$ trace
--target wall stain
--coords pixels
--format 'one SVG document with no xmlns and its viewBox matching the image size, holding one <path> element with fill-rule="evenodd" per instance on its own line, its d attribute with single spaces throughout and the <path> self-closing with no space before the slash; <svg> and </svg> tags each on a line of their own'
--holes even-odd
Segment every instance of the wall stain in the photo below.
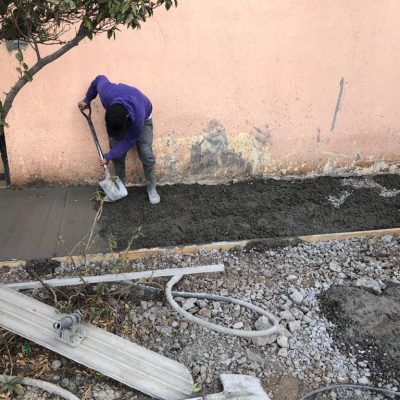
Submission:
<svg viewBox="0 0 400 400">
<path fill-rule="evenodd" d="M 257 127 L 253 127 L 253 129 L 252 134 L 255 140 L 259 142 L 263 145 L 270 145 L 272 141 L 272 135 L 269 129 L 269 125 L 267 123 L 264 128 L 261 129 Z"/>
<path fill-rule="evenodd" d="M 195 176 L 200 179 L 206 179 L 218 177 L 228 176 L 232 178 L 237 176 L 242 177 L 251 175 L 252 167 L 250 163 L 243 158 L 241 154 L 235 152 L 230 146 L 226 134 L 225 129 L 217 120 L 212 120 L 209 124 L 205 135 L 204 135 L 192 143 L 189 170 L 191 177 Z"/>
</svg>

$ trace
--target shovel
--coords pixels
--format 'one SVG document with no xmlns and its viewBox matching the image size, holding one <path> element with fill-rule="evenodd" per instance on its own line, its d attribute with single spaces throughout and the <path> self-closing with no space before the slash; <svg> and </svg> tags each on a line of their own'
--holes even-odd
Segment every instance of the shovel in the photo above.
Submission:
<svg viewBox="0 0 400 400">
<path fill-rule="evenodd" d="M 109 202 L 114 202 L 128 195 L 128 193 L 126 188 L 118 176 L 113 176 L 110 172 L 106 165 L 103 165 L 105 173 L 105 178 L 98 183 L 106 195 L 103 200 Z M 99 143 L 97 136 L 91 117 L 91 109 L 92 108 L 88 107 L 89 113 L 86 113 L 85 110 L 80 108 L 81 112 L 87 121 L 100 158 L 104 160 L 103 152 Z"/>
</svg>

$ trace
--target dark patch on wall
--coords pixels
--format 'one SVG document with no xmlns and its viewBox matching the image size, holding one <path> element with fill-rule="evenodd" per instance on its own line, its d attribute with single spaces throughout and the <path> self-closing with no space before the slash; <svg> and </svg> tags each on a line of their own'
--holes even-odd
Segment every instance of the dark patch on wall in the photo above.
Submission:
<svg viewBox="0 0 400 400">
<path fill-rule="evenodd" d="M 164 166 L 164 175 L 163 180 L 169 182 L 173 182 L 177 175 L 177 162 L 170 157 L 172 156 L 167 155 L 162 158 L 162 159 Z"/>
<path fill-rule="evenodd" d="M 243 177 L 251 174 L 252 170 L 251 164 L 245 160 L 242 156 L 231 149 L 224 128 L 218 121 L 212 120 L 208 126 L 206 135 L 201 138 L 192 144 L 189 170 L 190 175 L 205 179 L 225 176 L 230 178 L 238 176 Z"/>
<path fill-rule="evenodd" d="M 272 135 L 269 129 L 269 125 L 268 124 L 263 128 L 262 129 L 255 127 L 253 127 L 253 132 L 252 132 L 254 139 L 263 145 L 270 145 L 272 141 Z"/>
</svg>

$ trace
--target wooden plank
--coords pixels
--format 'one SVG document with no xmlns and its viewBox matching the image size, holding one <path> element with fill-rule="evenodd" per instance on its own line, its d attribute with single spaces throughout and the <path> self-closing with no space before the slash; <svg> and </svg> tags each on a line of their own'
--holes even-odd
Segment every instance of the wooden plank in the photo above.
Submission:
<svg viewBox="0 0 400 400">
<path fill-rule="evenodd" d="M 230 250 L 234 248 L 243 248 L 253 242 L 266 240 L 266 238 L 228 242 L 220 242 L 198 245 L 192 245 L 162 248 L 157 248 L 133 250 L 128 252 L 114 253 L 103 253 L 91 254 L 86 256 L 87 261 L 96 262 L 118 258 L 122 260 L 139 260 L 162 254 L 192 254 L 200 252 L 198 251 Z M 365 237 L 381 237 L 387 235 L 400 236 L 400 228 L 390 228 L 386 229 L 363 231 L 345 232 L 302 236 L 294 237 L 284 237 L 279 239 L 285 239 L 289 241 L 297 239 L 303 240 L 307 242 L 313 242 L 333 240 L 342 240 Z M 13 260 L 0 262 L 0 268 L 8 266 L 13 267 L 25 265 L 25 261 L 21 260 Z M 69 263 L 71 260 L 70 256 L 53 257 L 52 260 Z M 84 256 L 74 256 L 75 262 L 82 262 L 85 258 Z"/>
</svg>

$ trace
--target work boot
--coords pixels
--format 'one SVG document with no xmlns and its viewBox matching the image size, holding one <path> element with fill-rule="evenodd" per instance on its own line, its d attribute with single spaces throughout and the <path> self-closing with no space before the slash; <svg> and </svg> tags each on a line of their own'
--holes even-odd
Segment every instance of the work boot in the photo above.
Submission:
<svg viewBox="0 0 400 400">
<path fill-rule="evenodd" d="M 154 204 L 158 204 L 160 201 L 160 197 L 156 190 L 155 168 L 155 164 L 154 164 L 150 166 L 143 166 L 146 183 L 149 202 L 154 205 Z"/>
</svg>

